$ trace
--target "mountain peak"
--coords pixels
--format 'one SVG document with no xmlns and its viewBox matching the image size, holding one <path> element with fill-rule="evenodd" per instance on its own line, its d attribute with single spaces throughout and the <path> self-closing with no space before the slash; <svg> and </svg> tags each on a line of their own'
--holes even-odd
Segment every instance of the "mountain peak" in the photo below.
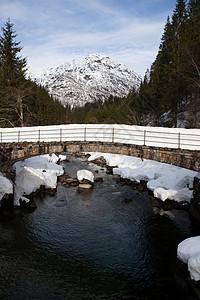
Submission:
<svg viewBox="0 0 200 300">
<path fill-rule="evenodd" d="M 43 71 L 42 75 L 34 78 L 36 82 L 47 87 L 52 95 L 61 101 L 64 105 L 68 104 L 72 106 L 83 106 L 88 102 L 93 102 L 99 99 L 103 101 L 109 98 L 110 95 L 121 97 L 126 97 L 132 88 L 138 89 L 142 78 L 132 70 L 120 63 L 115 62 L 111 58 L 95 53 L 93 53 L 81 59 L 75 59 L 71 62 L 67 62 L 55 68 L 51 68 Z"/>
</svg>

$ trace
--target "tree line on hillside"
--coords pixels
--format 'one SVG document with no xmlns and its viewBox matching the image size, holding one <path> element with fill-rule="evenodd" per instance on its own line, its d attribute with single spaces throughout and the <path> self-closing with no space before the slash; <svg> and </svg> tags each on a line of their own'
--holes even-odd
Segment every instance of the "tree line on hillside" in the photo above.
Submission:
<svg viewBox="0 0 200 300">
<path fill-rule="evenodd" d="M 37 85 L 29 79 L 26 79 L 27 63 L 25 58 L 21 58 L 20 53 L 22 49 L 19 42 L 15 42 L 16 35 L 12 25 L 9 19 L 2 30 L 2 36 L 0 36 L 0 127 L 26 126 L 37 125 L 60 124 L 65 122 L 66 110 L 59 102 L 51 97 L 45 89 L 45 88 Z"/>
<path fill-rule="evenodd" d="M 68 112 L 68 116 L 70 123 L 82 123 L 89 124 L 87 123 L 116 124 L 139 124 L 140 121 L 137 115 L 137 111 L 136 102 L 138 103 L 138 96 L 134 89 L 129 93 L 128 97 L 120 98 L 112 96 L 108 99 L 103 102 L 99 100 L 92 103 L 86 103 L 84 107 L 77 107 L 72 110 Z"/>
<path fill-rule="evenodd" d="M 181 122 L 187 127 L 200 127 L 200 39 L 200 0 L 189 0 L 191 1 L 178 0 L 171 19 L 168 17 L 157 56 L 151 67 L 151 70 L 147 72 L 141 85 L 139 93 L 140 101 L 144 103 L 144 108 L 147 115 L 147 120 L 155 125 L 162 126 L 170 126 L 177 127 Z"/>
</svg>

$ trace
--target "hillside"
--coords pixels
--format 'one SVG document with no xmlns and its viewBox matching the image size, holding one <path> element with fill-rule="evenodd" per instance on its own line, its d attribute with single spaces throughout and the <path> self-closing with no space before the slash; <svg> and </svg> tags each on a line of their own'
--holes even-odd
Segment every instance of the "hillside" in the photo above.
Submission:
<svg viewBox="0 0 200 300">
<path fill-rule="evenodd" d="M 40 76 L 32 74 L 31 78 L 39 84 L 48 88 L 50 94 L 59 100 L 65 105 L 67 104 L 73 107 L 83 107 L 87 102 L 91 103 L 100 100 L 104 101 L 110 97 L 110 95 L 117 97 L 126 97 L 132 88 L 138 89 L 141 82 L 141 77 L 132 70 L 122 64 L 115 62 L 108 57 L 104 57 L 97 54 L 92 54 L 80 60 L 74 60 L 70 63 L 68 62 L 55 68 L 52 68 L 42 71 Z"/>
</svg>

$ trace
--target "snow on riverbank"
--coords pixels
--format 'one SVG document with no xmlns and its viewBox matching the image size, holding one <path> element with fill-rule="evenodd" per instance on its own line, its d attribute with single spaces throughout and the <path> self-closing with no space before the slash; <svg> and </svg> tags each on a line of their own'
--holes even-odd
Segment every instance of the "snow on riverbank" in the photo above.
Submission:
<svg viewBox="0 0 200 300">
<path fill-rule="evenodd" d="M 188 270 L 190 274 L 191 279 L 198 281 L 200 280 L 200 236 L 195 236 L 197 237 L 191 237 L 186 239 L 179 244 L 177 250 L 177 257 L 183 262 L 188 264 Z"/>
<path fill-rule="evenodd" d="M 20 205 L 19 200 L 21 199 L 26 201 L 30 201 L 25 196 L 39 189 L 41 185 L 45 186 L 47 188 L 56 188 L 57 184 L 57 176 L 63 175 L 64 171 L 62 167 L 56 164 L 60 158 L 54 154 L 50 155 L 46 155 L 36 156 L 15 163 L 13 167 L 15 169 L 16 175 L 14 194 L 14 205 Z"/>
<path fill-rule="evenodd" d="M 5 177 L 4 177 L 2 173 L 0 171 L 0 200 L 2 199 L 5 194 L 13 194 L 13 185 L 11 181 Z"/>
<path fill-rule="evenodd" d="M 90 156 L 87 161 L 91 161 L 103 156 L 108 166 L 113 166 L 117 167 L 113 169 L 113 174 L 118 174 L 123 178 L 128 179 L 139 182 L 143 180 L 147 181 L 147 186 L 149 190 L 153 191 L 154 196 L 164 201 L 167 199 L 174 200 L 178 202 L 190 202 L 192 195 L 193 178 L 196 176 L 200 178 L 200 173 L 190 170 L 159 162 L 139 158 L 116 154 L 103 153 L 93 152 L 89 152 Z"/>
</svg>

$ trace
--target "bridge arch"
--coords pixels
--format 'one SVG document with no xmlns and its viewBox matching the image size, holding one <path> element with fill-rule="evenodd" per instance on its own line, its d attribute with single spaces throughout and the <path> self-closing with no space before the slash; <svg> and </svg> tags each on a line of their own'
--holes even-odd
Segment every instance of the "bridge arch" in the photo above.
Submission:
<svg viewBox="0 0 200 300">
<path fill-rule="evenodd" d="M 134 156 L 149 159 L 182 167 L 197 171 L 200 170 L 200 129 L 185 129 L 171 128 L 149 127 L 112 124 L 71 124 L 69 125 L 60 125 L 36 127 L 12 128 L 0 128 L 0 161 L 19 159 L 34 155 L 57 152 L 56 153 L 65 151 L 74 153 L 87 152 L 103 152 L 120 154 Z"/>
</svg>

